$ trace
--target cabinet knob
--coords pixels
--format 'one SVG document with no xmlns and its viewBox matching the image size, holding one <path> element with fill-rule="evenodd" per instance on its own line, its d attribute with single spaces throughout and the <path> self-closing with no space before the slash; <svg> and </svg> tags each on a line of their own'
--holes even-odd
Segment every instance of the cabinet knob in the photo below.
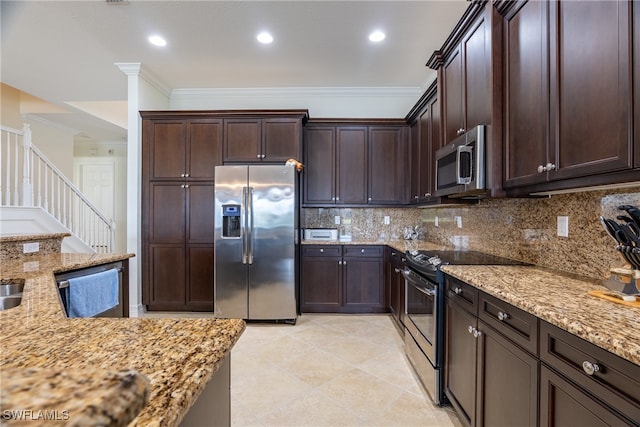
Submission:
<svg viewBox="0 0 640 427">
<path fill-rule="evenodd" d="M 261 154 L 257 154 L 256 158 L 257 156 L 257 158 L 261 158 Z"/>
<path fill-rule="evenodd" d="M 184 172 L 183 174 L 182 172 L 181 177 L 184 178 L 185 176 Z"/>
<path fill-rule="evenodd" d="M 402 257 L 401 260 L 401 262 L 404 262 L 402 263 L 406 262 L 406 258 Z"/>
<path fill-rule="evenodd" d="M 461 294 L 462 293 L 462 289 L 459 287 L 457 287 L 453 289 L 453 292 L 457 295 Z"/>
<path fill-rule="evenodd" d="M 547 163 L 546 166 L 546 171 L 551 171 L 556 170 L 556 165 L 552 163 Z"/>
<path fill-rule="evenodd" d="M 468 328 L 468 332 L 471 334 L 473 334 L 473 332 L 475 329 L 473 326 L 469 325 Z"/>
<path fill-rule="evenodd" d="M 394 268 L 394 270 L 396 273 L 400 273 L 402 271 L 397 268 Z"/>
<path fill-rule="evenodd" d="M 183 177 L 187 177 L 187 178 L 191 175 L 187 173 L 183 175 L 185 176 Z"/>
<path fill-rule="evenodd" d="M 341 199 L 339 197 L 335 197 L 335 200 L 338 201 Z"/>
<path fill-rule="evenodd" d="M 371 201 L 373 199 L 370 197 L 369 196 L 368 201 Z"/>
<path fill-rule="evenodd" d="M 546 167 L 542 165 L 539 165 L 537 168 L 537 172 L 540 173 L 542 173 L 546 171 Z"/>
<path fill-rule="evenodd" d="M 584 361 L 582 365 L 583 369 L 586 374 L 591 376 L 595 373 L 600 371 L 600 367 L 597 363 L 593 363 L 588 361 Z"/>
<path fill-rule="evenodd" d="M 506 313 L 499 311 L 497 315 L 497 318 L 501 321 L 503 321 L 509 318 L 510 317 L 508 313 Z"/>
<path fill-rule="evenodd" d="M 184 188 L 189 188 L 189 184 L 185 184 L 187 185 L 184 185 Z"/>
<path fill-rule="evenodd" d="M 424 197 L 431 197 L 431 193 L 426 193 L 425 192 Z"/>
<path fill-rule="evenodd" d="M 361 253 L 365 253 L 365 249 L 361 249 Z"/>
<path fill-rule="evenodd" d="M 464 128 L 459 128 L 461 129 L 458 129 L 456 133 L 458 134 L 456 135 L 460 135 L 464 134 L 465 130 Z"/>
<path fill-rule="evenodd" d="M 322 248 L 321 247 L 319 251 L 322 253 L 324 252 L 324 249 Z"/>
<path fill-rule="evenodd" d="M 331 200 L 334 201 L 337 199 L 334 197 L 333 196 Z"/>
<path fill-rule="evenodd" d="M 414 199 L 418 200 L 419 198 L 420 197 L 416 195 L 415 194 Z"/>
<path fill-rule="evenodd" d="M 182 183 L 181 188 L 183 188 L 184 190 L 185 186 L 184 183 L 183 185 Z"/>
<path fill-rule="evenodd" d="M 397 254 L 395 252 L 391 252 L 391 256 L 396 256 Z"/>
<path fill-rule="evenodd" d="M 482 332 L 476 329 L 474 329 L 473 334 L 473 335 L 475 338 L 479 338 L 482 334 Z"/>
</svg>

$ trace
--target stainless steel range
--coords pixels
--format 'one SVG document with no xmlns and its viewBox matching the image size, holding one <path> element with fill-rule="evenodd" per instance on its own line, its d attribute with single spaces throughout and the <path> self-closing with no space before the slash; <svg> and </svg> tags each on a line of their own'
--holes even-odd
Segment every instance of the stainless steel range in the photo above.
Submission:
<svg viewBox="0 0 640 427">
<path fill-rule="evenodd" d="M 405 283 L 405 326 L 407 330 L 405 337 L 405 352 L 428 393 L 436 404 L 441 405 L 447 402 L 444 392 L 444 370 L 443 372 L 445 319 L 444 312 L 444 276 L 439 267 L 443 264 L 470 265 L 522 265 L 522 262 L 474 251 L 446 250 L 448 251 L 406 251 L 407 266 L 404 271 Z"/>
</svg>

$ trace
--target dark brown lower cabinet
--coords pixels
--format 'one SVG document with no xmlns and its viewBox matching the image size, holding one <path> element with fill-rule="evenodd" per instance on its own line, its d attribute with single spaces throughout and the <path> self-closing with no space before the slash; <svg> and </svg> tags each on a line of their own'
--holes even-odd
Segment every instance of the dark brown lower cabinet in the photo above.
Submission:
<svg viewBox="0 0 640 427">
<path fill-rule="evenodd" d="M 541 385 L 540 394 L 540 426 L 571 427 L 577 426 L 584 427 L 626 426 L 631 424 L 598 399 L 580 389 L 570 382 L 543 365 L 541 369 L 540 378 Z"/>
<path fill-rule="evenodd" d="M 326 246 L 314 245 L 305 245 L 302 250 L 300 304 L 301 312 L 366 313 L 387 312 L 384 290 L 384 267 L 383 246 L 348 246 L 330 245 Z"/>
<path fill-rule="evenodd" d="M 521 316 L 520 310 L 505 303 L 501 317 L 508 313 L 504 324 L 499 323 L 496 330 L 478 318 L 478 310 L 481 318 L 486 316 L 488 304 L 482 293 L 455 279 L 447 278 L 446 309 L 445 362 L 445 393 L 456 411 L 462 423 L 467 426 L 537 426 L 538 406 L 538 358 L 522 348 L 507 337 L 516 325 L 509 324 L 508 319 L 524 319 L 533 321 L 526 316 Z"/>
</svg>

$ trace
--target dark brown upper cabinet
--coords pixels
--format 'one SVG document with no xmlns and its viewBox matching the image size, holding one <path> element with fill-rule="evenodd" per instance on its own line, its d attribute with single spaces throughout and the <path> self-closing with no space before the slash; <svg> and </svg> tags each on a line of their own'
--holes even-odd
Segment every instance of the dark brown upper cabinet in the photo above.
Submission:
<svg viewBox="0 0 640 427">
<path fill-rule="evenodd" d="M 322 206 L 343 205 L 354 206 L 377 205 L 397 205 L 406 203 L 405 169 L 407 148 L 407 127 L 402 120 L 383 121 L 372 119 L 367 121 L 351 120 L 323 120 L 315 121 L 306 126 L 304 134 L 304 161 L 305 167 L 303 175 L 304 185 L 303 204 L 307 206 Z"/>
<path fill-rule="evenodd" d="M 502 195 L 502 89 L 501 85 L 502 69 L 502 21 L 492 3 L 484 1 L 476 1 L 471 3 L 441 48 L 433 53 L 426 65 L 438 72 L 439 95 L 442 145 L 449 143 L 458 136 L 478 125 L 487 125 L 485 162 L 487 195 L 495 197 Z"/>
<path fill-rule="evenodd" d="M 505 186 L 510 194 L 517 195 L 529 193 L 629 181 L 638 179 L 634 166 L 632 71 L 632 3 L 624 1 L 613 2 L 605 1 L 581 2 L 563 1 L 553 2 L 521 1 L 505 4 L 501 11 L 504 16 L 505 179 Z"/>
<path fill-rule="evenodd" d="M 267 119 L 253 118 L 230 118 L 224 120 L 225 137 L 224 142 L 224 163 L 283 163 L 292 158 L 301 160 L 302 130 L 302 117 L 299 118 L 271 118 Z"/>
</svg>

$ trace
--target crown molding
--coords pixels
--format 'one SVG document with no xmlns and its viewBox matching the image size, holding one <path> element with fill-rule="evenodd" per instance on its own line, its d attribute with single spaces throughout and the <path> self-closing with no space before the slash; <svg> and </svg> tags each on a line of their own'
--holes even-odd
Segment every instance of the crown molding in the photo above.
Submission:
<svg viewBox="0 0 640 427">
<path fill-rule="evenodd" d="M 128 76 L 138 76 L 144 80 L 168 98 L 171 96 L 171 88 L 167 85 L 159 78 L 148 70 L 141 62 L 137 62 L 135 63 L 114 63 L 115 66 L 119 68 L 122 72 Z"/>
<path fill-rule="evenodd" d="M 364 98 L 368 97 L 409 98 L 420 96 L 421 92 L 421 87 L 275 87 L 271 88 L 214 88 L 174 89 L 171 93 L 171 99 L 196 99 L 216 97 L 235 98 L 268 98 L 277 97 L 281 98 L 318 97 L 332 98 L 347 97 L 352 98 L 357 97 Z"/>
<path fill-rule="evenodd" d="M 41 117 L 37 115 L 28 113 L 21 116 L 26 120 L 33 122 L 70 133 L 73 135 L 77 135 L 82 132 L 77 129 L 57 123 Z"/>
</svg>

